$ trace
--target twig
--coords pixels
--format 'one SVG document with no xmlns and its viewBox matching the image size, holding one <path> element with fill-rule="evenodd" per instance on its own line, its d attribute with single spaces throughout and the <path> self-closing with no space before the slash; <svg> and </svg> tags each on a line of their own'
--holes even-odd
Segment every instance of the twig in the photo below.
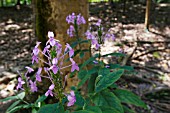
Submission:
<svg viewBox="0 0 170 113">
<path fill-rule="evenodd" d="M 149 53 L 152 53 L 158 51 L 163 51 L 169 48 L 163 47 L 161 48 L 152 49 L 144 52 L 143 52 L 135 57 L 133 57 L 133 59 L 137 59 L 141 56 L 145 55 Z"/>
</svg>

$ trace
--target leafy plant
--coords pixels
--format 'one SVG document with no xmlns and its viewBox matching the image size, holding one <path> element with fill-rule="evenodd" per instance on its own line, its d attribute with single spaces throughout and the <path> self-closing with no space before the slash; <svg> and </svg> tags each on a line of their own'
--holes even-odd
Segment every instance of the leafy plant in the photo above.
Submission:
<svg viewBox="0 0 170 113">
<path fill-rule="evenodd" d="M 121 89 L 117 86 L 115 82 L 119 80 L 121 76 L 123 76 L 125 72 L 129 72 L 133 71 L 133 68 L 129 66 L 122 66 L 119 64 L 105 64 L 101 59 L 109 55 L 117 57 L 122 57 L 126 55 L 122 53 L 113 53 L 105 55 L 101 55 L 101 46 L 105 40 L 113 40 L 115 39 L 114 35 L 109 32 L 105 33 L 104 34 L 100 19 L 96 24 L 98 28 L 97 34 L 94 35 L 89 29 L 85 34 L 88 40 L 82 40 L 79 36 L 79 29 L 80 25 L 85 24 L 85 20 L 83 16 L 72 13 L 72 14 L 67 17 L 66 20 L 70 25 L 69 29 L 67 30 L 67 34 L 71 37 L 76 37 L 76 41 L 69 45 L 67 42 L 65 50 L 62 54 L 62 47 L 58 40 L 54 39 L 54 35 L 53 32 L 48 32 L 49 39 L 46 44 L 46 46 L 42 52 L 38 48 L 41 42 L 37 42 L 37 45 L 34 47 L 32 55 L 32 63 L 37 63 L 40 61 L 46 64 L 46 67 L 39 67 L 35 77 L 36 80 L 32 80 L 32 79 L 26 75 L 34 70 L 30 67 L 26 67 L 27 70 L 25 74 L 19 73 L 20 77 L 18 79 L 18 83 L 17 88 L 25 91 L 15 96 L 8 97 L 0 101 L 2 102 L 10 100 L 16 100 L 7 110 L 8 113 L 12 113 L 20 109 L 26 109 L 31 108 L 33 113 L 71 113 L 69 112 L 78 113 L 107 113 L 109 112 L 114 113 L 135 112 L 124 105 L 124 103 L 146 108 L 146 104 L 135 94 L 125 89 Z M 25 96 L 30 93 L 36 93 L 38 90 L 37 83 L 42 81 L 42 77 L 50 80 L 51 84 L 45 94 L 41 96 L 33 103 L 29 103 L 24 100 Z M 68 68 L 71 67 L 71 77 L 77 75 L 80 80 L 77 86 L 72 87 L 69 94 L 64 92 L 65 82 L 68 78 L 66 75 L 64 80 L 62 80 L 62 69 Z M 91 43 L 99 53 L 91 57 L 81 64 L 78 65 L 74 60 L 75 56 L 79 55 L 79 58 L 83 58 L 85 53 L 91 50 L 82 50 L 81 47 L 82 44 L 86 44 Z M 59 100 L 55 103 L 51 104 L 45 104 L 45 99 L 50 96 Z M 47 59 L 49 61 L 45 61 L 38 56 L 39 53 L 43 54 Z M 66 67 L 62 65 L 64 61 L 69 61 L 72 63 Z M 47 76 L 40 75 L 43 69 L 46 72 Z M 64 60 L 64 56 L 68 54 L 69 58 Z M 87 91 L 82 90 L 82 87 L 86 87 Z M 78 50 L 74 51 L 74 48 L 78 47 Z M 83 91 L 86 94 L 81 95 Z"/>
</svg>

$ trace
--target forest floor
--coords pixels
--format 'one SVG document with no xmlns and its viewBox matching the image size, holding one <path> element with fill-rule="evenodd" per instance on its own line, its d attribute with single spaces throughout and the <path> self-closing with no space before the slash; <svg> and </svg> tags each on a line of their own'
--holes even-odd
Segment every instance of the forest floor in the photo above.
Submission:
<svg viewBox="0 0 170 113">
<path fill-rule="evenodd" d="M 94 23 L 99 19 L 102 19 L 102 24 L 105 31 L 109 30 L 114 33 L 116 38 L 115 41 L 108 41 L 103 45 L 101 49 L 101 53 L 104 54 L 120 51 L 126 53 L 128 57 L 123 59 L 123 63 L 129 66 L 133 66 L 135 70 L 133 74 L 123 76 L 121 80 L 117 82 L 122 88 L 127 88 L 137 94 L 147 103 L 149 110 L 144 110 L 140 108 L 128 105 L 131 109 L 133 109 L 138 113 L 169 113 L 170 109 L 170 18 L 170 4 L 163 4 L 155 5 L 151 8 L 150 27 L 149 31 L 144 29 L 144 24 L 145 6 L 141 4 L 134 4 L 131 2 L 126 4 L 126 9 L 124 12 L 122 3 L 112 5 L 108 3 L 90 3 L 90 11 L 89 24 L 93 27 Z M 33 22 L 34 18 L 32 10 L 29 6 L 25 6 L 18 10 L 14 7 L 0 8 L 0 75 L 0 98 L 5 98 L 5 97 L 13 95 L 15 92 L 16 77 L 18 76 L 16 70 L 23 71 L 25 66 L 31 65 L 31 52 L 35 44 L 36 38 L 34 37 Z M 6 103 L 0 103 L 0 113 L 4 113 L 7 108 L 11 103 L 10 102 Z M 110 57 L 102 60 L 107 63 L 112 62 L 117 62 L 116 58 Z"/>
</svg>

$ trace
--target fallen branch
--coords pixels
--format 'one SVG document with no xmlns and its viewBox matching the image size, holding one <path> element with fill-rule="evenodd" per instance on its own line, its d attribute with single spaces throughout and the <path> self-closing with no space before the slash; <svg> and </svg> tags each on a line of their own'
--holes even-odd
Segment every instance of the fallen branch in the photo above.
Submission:
<svg viewBox="0 0 170 113">
<path fill-rule="evenodd" d="M 152 69 L 142 66 L 133 64 L 133 65 L 134 68 L 138 68 L 146 70 L 156 74 L 163 75 L 164 73 L 158 70 Z"/>
<path fill-rule="evenodd" d="M 158 51 L 167 51 L 165 50 L 169 48 L 163 47 L 161 48 L 152 49 L 144 52 L 143 52 L 135 57 L 132 58 L 134 59 L 138 59 L 138 58 L 147 54 L 152 53 Z"/>
</svg>

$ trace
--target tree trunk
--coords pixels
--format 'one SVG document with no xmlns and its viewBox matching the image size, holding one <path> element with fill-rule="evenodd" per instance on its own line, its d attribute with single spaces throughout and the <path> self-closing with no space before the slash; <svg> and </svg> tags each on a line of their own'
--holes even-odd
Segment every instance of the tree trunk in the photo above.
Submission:
<svg viewBox="0 0 170 113">
<path fill-rule="evenodd" d="M 88 0 L 35 0 L 35 10 L 34 8 L 36 19 L 36 26 L 35 24 L 37 40 L 41 42 L 42 42 L 41 47 L 41 49 L 43 49 L 48 38 L 47 39 L 47 35 L 48 31 L 53 31 L 57 40 L 59 40 L 63 47 L 64 49 L 67 42 L 68 43 L 70 44 L 76 40 L 76 38 L 70 38 L 67 34 L 67 30 L 69 27 L 69 26 L 66 21 L 66 17 L 70 14 L 74 12 L 76 14 L 82 13 L 80 14 L 83 16 L 84 16 L 86 21 L 88 21 Z M 86 60 L 90 55 L 90 53 L 87 53 L 83 56 L 86 56 L 82 59 L 81 60 L 78 56 L 74 57 L 74 60 L 79 64 Z M 79 34 L 85 33 L 85 32 L 87 29 L 88 24 L 84 25 L 81 25 L 81 30 Z M 62 71 L 64 75 L 64 76 L 70 72 L 70 67 L 69 69 L 65 68 L 67 69 L 63 70 Z M 85 49 L 89 49 L 89 45 L 85 44 L 87 45 L 82 45 L 82 47 L 81 48 Z M 70 86 L 74 84 L 72 79 L 67 85 Z M 72 63 L 68 62 L 63 65 L 66 65 L 70 64 Z M 83 34 L 81 37 L 84 38 L 85 38 Z M 71 85 L 68 84 L 71 83 Z"/>
<path fill-rule="evenodd" d="M 146 2 L 146 6 L 145 19 L 145 29 L 149 30 L 149 18 L 150 12 L 151 0 L 147 0 Z"/>
</svg>

